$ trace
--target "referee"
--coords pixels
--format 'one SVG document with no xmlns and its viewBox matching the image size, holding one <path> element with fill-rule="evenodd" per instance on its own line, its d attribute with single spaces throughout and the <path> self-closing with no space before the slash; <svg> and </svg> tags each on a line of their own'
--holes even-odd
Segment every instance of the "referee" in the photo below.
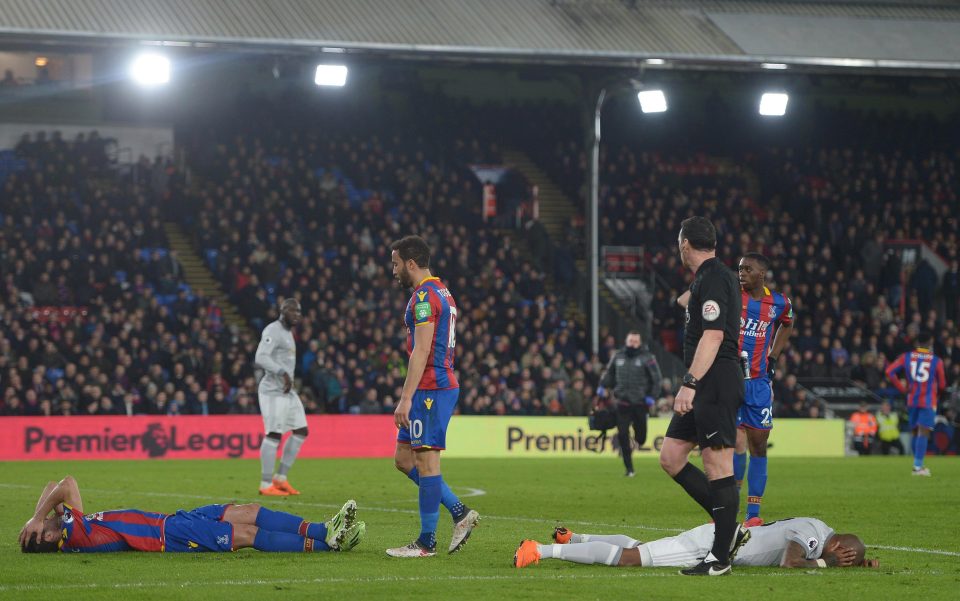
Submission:
<svg viewBox="0 0 960 601">
<path fill-rule="evenodd" d="M 682 263 L 695 274 L 686 306 L 686 324 L 684 342 L 684 360 L 687 370 L 675 400 L 673 417 L 668 427 L 660 456 L 661 466 L 715 521 L 715 535 L 711 551 L 696 567 L 681 570 L 681 574 L 717 576 L 731 573 L 730 553 L 735 542 L 745 542 L 746 530 L 739 530 L 737 520 L 739 497 L 733 473 L 733 454 L 736 441 L 736 415 L 744 397 L 744 380 L 738 357 L 739 319 L 742 311 L 741 294 L 736 275 L 716 257 L 716 230 L 708 219 L 697 216 L 682 221 L 678 244 Z M 700 446 L 706 474 L 688 462 L 688 455 L 696 445 Z"/>
</svg>

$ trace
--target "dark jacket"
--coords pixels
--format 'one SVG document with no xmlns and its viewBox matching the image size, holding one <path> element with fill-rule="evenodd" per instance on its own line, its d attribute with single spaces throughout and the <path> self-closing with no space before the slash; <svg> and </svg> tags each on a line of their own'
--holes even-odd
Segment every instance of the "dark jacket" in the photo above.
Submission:
<svg viewBox="0 0 960 601">
<path fill-rule="evenodd" d="M 619 402 L 634 404 L 644 404 L 646 397 L 656 398 L 661 388 L 662 374 L 656 359 L 647 347 L 641 347 L 635 357 L 628 357 L 626 349 L 622 348 L 615 353 L 608 364 L 601 378 L 601 385 L 612 392 L 615 399 Z"/>
</svg>

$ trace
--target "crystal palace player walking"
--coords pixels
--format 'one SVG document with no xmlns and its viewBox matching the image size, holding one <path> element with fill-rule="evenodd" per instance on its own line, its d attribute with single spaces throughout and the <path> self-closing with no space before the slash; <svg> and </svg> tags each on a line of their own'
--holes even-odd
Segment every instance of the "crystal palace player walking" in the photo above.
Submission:
<svg viewBox="0 0 960 601">
<path fill-rule="evenodd" d="M 435 555 L 437 525 L 441 502 L 450 512 L 455 523 L 449 553 L 459 550 L 466 543 L 480 515 L 462 504 L 442 479 L 440 468 L 440 452 L 446 448 L 446 430 L 458 400 L 459 386 L 453 369 L 456 331 L 457 306 L 446 286 L 430 272 L 430 248 L 421 237 L 408 236 L 391 244 L 393 273 L 402 287 L 415 289 L 405 309 L 404 322 L 408 332 L 408 351 L 410 355 L 407 375 L 395 414 L 398 431 L 395 459 L 395 466 L 419 486 L 419 505 L 421 520 L 421 533 L 415 541 L 405 546 L 388 549 L 387 554 L 394 557 L 423 557 Z"/>
<path fill-rule="evenodd" d="M 777 359 L 787 344 L 793 327 L 793 310 L 789 298 L 778 292 L 771 292 L 765 285 L 765 277 L 770 261 L 760 253 L 748 253 L 740 260 L 738 273 L 742 291 L 742 312 L 740 318 L 739 350 L 745 364 L 745 400 L 737 415 L 738 426 L 734 464 L 734 475 L 739 489 L 746 473 L 748 485 L 747 509 L 745 525 L 751 526 L 762 524 L 759 514 L 767 479 L 767 441 L 773 425 L 773 410 L 772 377 Z M 749 470 L 747 470 L 746 450 L 748 443 L 750 451 Z"/>
<path fill-rule="evenodd" d="M 887 367 L 886 374 L 889 380 L 903 393 L 907 394 L 907 405 L 909 412 L 909 425 L 914 435 L 913 441 L 914 459 L 913 475 L 930 476 L 930 470 L 924 467 L 924 458 L 928 444 L 929 434 L 935 424 L 939 390 L 946 388 L 944 365 L 940 358 L 933 354 L 931 347 L 933 339 L 931 332 L 921 332 L 917 339 L 918 345 L 914 350 L 900 356 Z M 905 386 L 899 376 L 899 371 L 904 373 L 907 382 Z"/>
<path fill-rule="evenodd" d="M 695 273 L 686 310 L 684 358 L 688 371 L 676 396 L 673 415 L 664 440 L 660 456 L 661 467 L 715 520 L 716 528 L 711 550 L 697 566 L 681 571 L 686 575 L 722 575 L 730 573 L 730 552 L 739 537 L 747 536 L 747 529 L 738 529 L 737 518 L 739 499 L 733 474 L 733 452 L 736 441 L 736 416 L 744 396 L 744 382 L 738 354 L 739 320 L 742 308 L 741 294 L 735 275 L 716 258 L 716 230 L 710 221 L 702 217 L 692 217 L 682 221 L 678 244 L 683 265 Z M 706 474 L 689 462 L 689 454 L 698 443 L 701 449 Z"/>
</svg>

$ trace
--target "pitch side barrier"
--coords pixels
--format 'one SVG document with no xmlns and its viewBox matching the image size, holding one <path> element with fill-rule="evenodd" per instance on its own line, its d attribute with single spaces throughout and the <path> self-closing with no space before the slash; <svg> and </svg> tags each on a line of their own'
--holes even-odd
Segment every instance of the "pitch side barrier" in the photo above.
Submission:
<svg viewBox="0 0 960 601">
<path fill-rule="evenodd" d="M 135 416 L 11 417 L 0 418 L 0 461 L 33 460 L 129 459 L 206 459 L 257 458 L 263 434 L 261 417 L 254 416 Z M 472 458 L 515 457 L 610 457 L 618 454 L 614 435 L 602 440 L 598 432 L 587 430 L 584 417 L 519 417 L 455 416 L 448 431 L 446 456 Z M 392 416 L 310 415 L 308 419 L 310 434 L 300 452 L 301 457 L 347 457 L 390 458 L 394 454 L 396 434 Z M 778 420 L 771 434 L 772 453 L 781 456 L 810 457 L 844 457 L 844 420 Z M 660 449 L 669 419 L 652 417 L 649 421 L 648 440 L 655 450 Z M 639 453 L 635 457 L 657 457 L 657 452 Z"/>
</svg>

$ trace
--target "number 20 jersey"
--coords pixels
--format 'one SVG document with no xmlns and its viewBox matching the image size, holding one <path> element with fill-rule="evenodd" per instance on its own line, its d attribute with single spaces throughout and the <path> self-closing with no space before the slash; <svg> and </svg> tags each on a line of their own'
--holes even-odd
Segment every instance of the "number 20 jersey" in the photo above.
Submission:
<svg viewBox="0 0 960 601">
<path fill-rule="evenodd" d="M 424 373 L 418 386 L 418 390 L 445 390 L 459 387 L 454 370 L 454 363 L 457 309 L 455 300 L 444 284 L 436 277 L 428 277 L 418 284 L 406 307 L 404 319 L 408 334 L 407 343 L 407 352 L 412 354 L 415 344 L 415 329 L 430 323 L 434 324 L 435 329 L 430 351 Z"/>
</svg>

